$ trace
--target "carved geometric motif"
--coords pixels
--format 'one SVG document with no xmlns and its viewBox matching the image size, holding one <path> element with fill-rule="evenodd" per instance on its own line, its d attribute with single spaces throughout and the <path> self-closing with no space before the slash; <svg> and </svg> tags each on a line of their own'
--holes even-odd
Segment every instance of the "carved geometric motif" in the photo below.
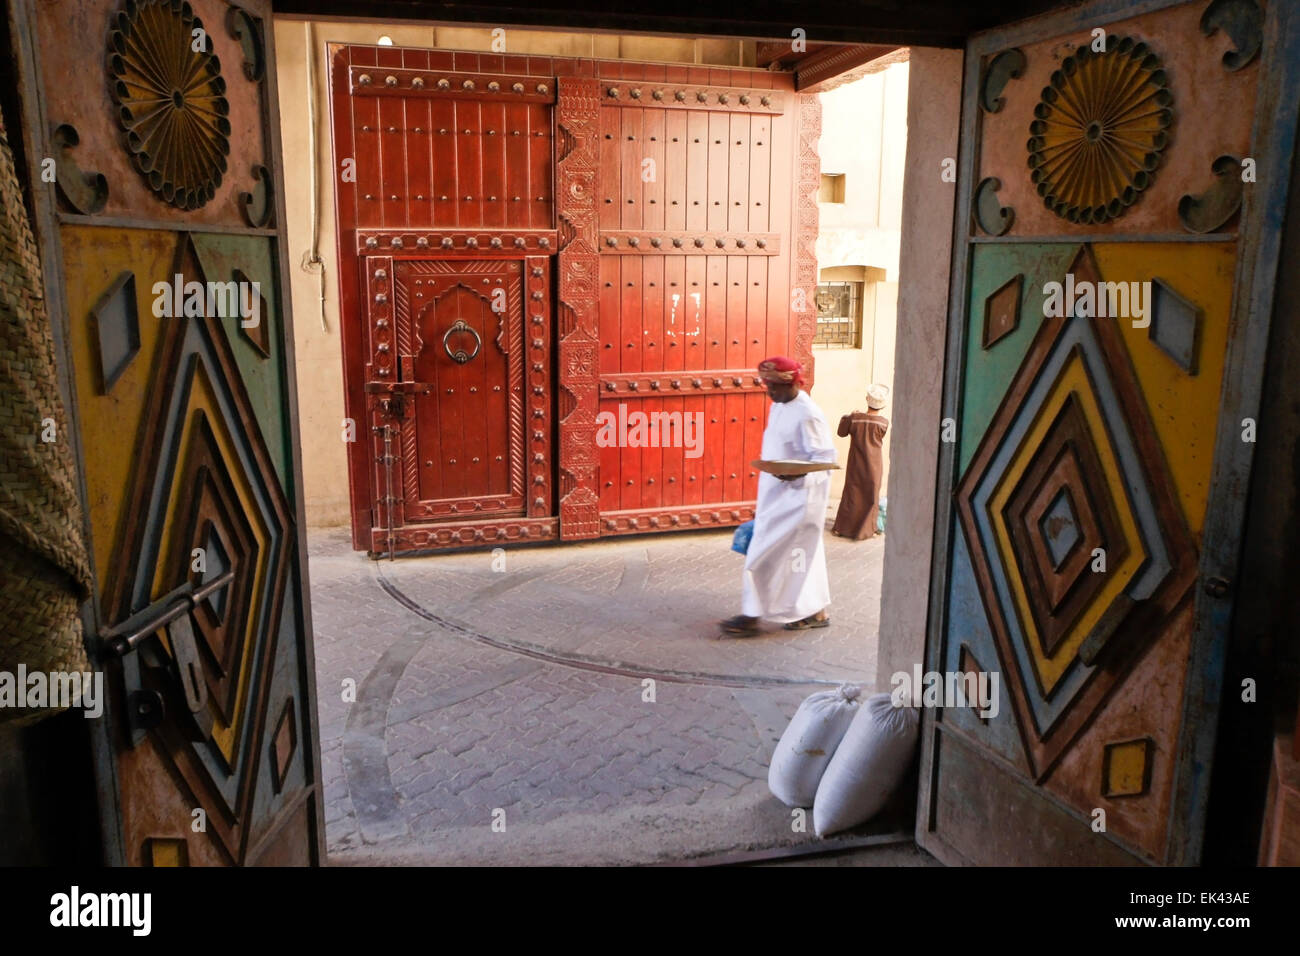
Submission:
<svg viewBox="0 0 1300 956">
<path fill-rule="evenodd" d="M 988 296 L 985 301 L 982 343 L 983 348 L 987 349 L 1018 328 L 1023 274 L 1017 274 Z"/>
<path fill-rule="evenodd" d="M 793 357 L 804 365 L 804 374 L 811 389 L 814 382 L 812 344 L 817 322 L 813 301 L 818 282 L 818 273 L 816 249 L 820 213 L 817 198 L 821 177 L 821 161 L 817 152 L 822 130 L 822 105 L 818 95 L 800 94 L 799 98 L 798 159 L 796 173 L 795 234 L 793 238 L 793 288 L 796 294 L 802 290 L 807 304 L 803 310 L 795 312 L 796 320 L 791 337 Z"/>
<path fill-rule="evenodd" d="M 248 341 L 262 358 L 269 358 L 271 343 L 270 316 L 265 300 L 260 293 L 241 298 L 241 306 L 246 300 L 249 305 L 250 316 L 240 316 L 239 323 L 240 334 Z M 243 289 L 253 289 L 253 283 L 245 273 L 238 269 L 233 269 L 231 278 Z"/>
<path fill-rule="evenodd" d="M 1105 744 L 1103 752 L 1101 794 L 1108 798 L 1143 795 L 1150 789 L 1155 742 L 1149 737 Z"/>
<path fill-rule="evenodd" d="M 96 333 L 102 393 L 109 392 L 139 351 L 140 341 L 134 273 L 128 271 L 121 273 L 91 311 L 91 316 Z"/>
<path fill-rule="evenodd" d="M 271 746 L 273 790 L 278 794 L 282 791 L 292 759 L 297 749 L 298 737 L 292 696 L 285 701 L 275 726 Z"/>
<path fill-rule="evenodd" d="M 179 487 L 189 489 L 190 501 L 177 534 L 173 538 L 174 552 L 167 558 L 169 568 L 189 568 L 189 582 L 196 587 L 216 579 L 229 570 L 235 571 L 232 582 L 214 593 L 194 610 L 193 620 L 211 700 L 222 722 L 233 724 L 240 666 L 248 634 L 248 616 L 254 604 L 254 561 L 259 531 L 245 511 L 206 412 L 195 408 L 183 459 L 185 463 Z M 191 556 L 196 548 L 203 548 L 203 570 L 196 570 Z"/>
<path fill-rule="evenodd" d="M 1048 209 L 1072 223 L 1101 223 L 1121 216 L 1151 183 L 1166 146 L 1174 116 L 1167 78 L 1158 58 L 1143 41 L 1107 35 L 1102 53 L 1085 44 L 1064 59 L 1043 90 L 1031 124 L 1028 144 L 1031 178 Z"/>
<path fill-rule="evenodd" d="M 145 839 L 144 854 L 144 861 L 147 866 L 156 867 L 189 867 L 188 843 L 182 838 L 161 838 L 155 837 Z"/>
<path fill-rule="evenodd" d="M 1149 639 L 1152 615 L 1168 613 L 1186 593 L 1195 573 L 1196 555 L 1133 369 L 1114 321 L 1074 315 L 1044 320 L 956 491 L 959 516 L 1032 773 L 1041 780 L 1125 672 L 1125 666 Z M 1070 268 L 1077 280 L 1102 281 L 1089 248 L 1083 247 Z"/>
<path fill-rule="evenodd" d="M 598 273 L 596 198 L 599 186 L 598 120 L 600 108 L 600 84 L 594 78 L 559 76 L 556 106 L 556 210 L 560 228 L 560 245 L 557 261 L 557 332 L 559 340 L 559 403 L 560 529 L 563 539 L 599 537 L 598 456 L 595 449 L 595 419 L 598 382 L 596 352 L 598 318 L 596 311 Z"/>
<path fill-rule="evenodd" d="M 126 0 L 112 22 L 108 54 L 110 89 L 129 153 L 151 188 L 170 204 L 182 209 L 197 209 L 212 199 L 226 169 L 231 125 L 219 59 L 214 54 L 212 40 L 188 3 L 177 0 Z"/>
<path fill-rule="evenodd" d="M 105 600 L 106 618 L 116 624 L 182 584 L 213 580 L 224 563 L 235 575 L 217 603 L 201 602 L 192 615 L 213 726 L 208 738 L 195 742 L 175 737 L 177 730 L 169 721 L 150 732 L 164 735 L 177 770 L 209 810 L 208 826 L 234 860 L 241 856 L 241 826 L 247 820 L 264 724 L 254 718 L 261 711 L 279 634 L 292 544 L 289 506 L 240 374 L 223 321 L 212 316 L 162 321 L 154 374 L 135 446 L 140 449 L 125 498 L 126 513 L 132 516 L 116 549 Z M 188 280 L 206 282 L 190 237 L 182 233 L 173 270 Z M 213 561 L 203 572 L 193 571 L 193 548 L 205 548 Z"/>
<path fill-rule="evenodd" d="M 1081 398 L 1067 396 L 1021 480 L 1008 498 L 1003 519 L 1015 551 L 1025 565 L 1023 580 L 1034 631 L 1045 658 L 1054 654 L 1115 572 L 1124 567 L 1131 549 L 1108 488 L 1099 487 L 1098 477 L 1105 471 Z M 1100 547 L 1106 554 L 1105 570 L 1094 570 L 1094 552 Z M 1098 641 L 1108 637 L 1096 628 L 1082 639 L 1095 636 Z M 1040 684 L 1050 691 L 1051 677 L 1041 673 Z"/>
<path fill-rule="evenodd" d="M 209 521 L 201 538 L 204 542 L 204 552 L 207 557 L 205 571 L 200 575 L 199 586 L 221 578 L 232 566 L 229 551 L 223 541 L 223 537 L 215 524 Z M 207 602 L 218 621 L 224 622 L 228 605 L 228 587 L 222 587 L 208 595 Z"/>
<path fill-rule="evenodd" d="M 1201 316 L 1201 309 L 1180 295 L 1166 281 L 1154 277 L 1152 284 L 1149 336 L 1155 344 L 1189 375 L 1197 374 Z"/>
<path fill-rule="evenodd" d="M 1036 524 L 1047 545 L 1053 568 L 1059 568 L 1081 539 L 1079 527 L 1079 519 L 1068 488 L 1062 488 L 1053 498 Z"/>
</svg>

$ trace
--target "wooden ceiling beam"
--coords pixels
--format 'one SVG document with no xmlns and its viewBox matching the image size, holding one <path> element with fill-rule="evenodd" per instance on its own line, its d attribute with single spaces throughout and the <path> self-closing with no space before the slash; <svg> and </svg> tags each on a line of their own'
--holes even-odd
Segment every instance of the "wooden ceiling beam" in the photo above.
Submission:
<svg viewBox="0 0 1300 956">
<path fill-rule="evenodd" d="M 873 61 L 902 49 L 898 46 L 858 44 L 836 46 L 820 50 L 798 61 L 794 66 L 796 90 L 809 93 L 819 92 L 840 84 L 844 75 L 859 70 Z"/>
<path fill-rule="evenodd" d="M 912 0 L 906 4 L 893 0 L 824 0 L 814 3 L 792 0 L 756 0 L 710 7 L 693 0 L 661 0 L 652 5 L 630 5 L 612 8 L 601 0 L 470 0 L 467 4 L 445 0 L 271 0 L 275 15 L 326 20 L 340 19 L 390 23 L 409 21 L 531 26 L 560 30 L 612 32 L 782 40 L 788 42 L 794 29 L 803 29 L 807 43 L 824 42 L 961 47 L 970 34 L 1069 4 L 1070 0 L 1009 0 L 996 4 L 972 4 L 965 0 Z"/>
</svg>

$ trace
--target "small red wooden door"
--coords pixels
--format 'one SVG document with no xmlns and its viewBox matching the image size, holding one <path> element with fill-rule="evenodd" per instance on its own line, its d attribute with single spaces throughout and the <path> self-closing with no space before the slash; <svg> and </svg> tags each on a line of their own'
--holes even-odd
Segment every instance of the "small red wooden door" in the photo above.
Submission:
<svg viewBox="0 0 1300 956">
<path fill-rule="evenodd" d="M 545 399 L 548 343 L 546 336 L 548 261 L 544 256 L 521 259 L 398 259 L 367 256 L 365 269 L 375 291 L 368 299 L 369 327 L 386 355 L 395 353 L 396 382 L 385 376 L 368 382 L 376 454 L 375 487 L 382 490 L 372 537 L 372 551 L 420 548 L 488 538 L 479 528 L 460 529 L 447 525 L 448 519 L 488 519 L 550 514 L 545 450 L 550 440 L 546 428 L 527 430 L 526 392 Z M 526 338 L 526 324 L 537 330 Z"/>
</svg>

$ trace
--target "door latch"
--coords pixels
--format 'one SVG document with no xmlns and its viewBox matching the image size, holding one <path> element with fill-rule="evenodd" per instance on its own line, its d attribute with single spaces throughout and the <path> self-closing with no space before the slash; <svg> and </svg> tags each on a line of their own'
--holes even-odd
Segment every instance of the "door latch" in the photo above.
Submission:
<svg viewBox="0 0 1300 956">
<path fill-rule="evenodd" d="M 202 601 L 234 581 L 235 571 L 231 569 L 196 588 L 186 582 L 115 627 L 102 631 L 100 635 L 110 653 L 120 659 L 132 747 L 141 742 L 147 731 L 160 725 L 168 714 L 168 698 L 186 706 L 173 708 L 178 724 L 190 739 L 200 741 L 210 737 L 214 721 L 208 707 L 207 687 L 189 615 Z M 169 658 L 156 636 L 163 628 L 167 632 L 171 653 Z"/>
<path fill-rule="evenodd" d="M 401 391 L 393 391 L 388 397 L 380 399 L 379 404 L 383 412 L 390 417 L 399 420 L 404 418 L 406 409 L 405 393 Z"/>
</svg>

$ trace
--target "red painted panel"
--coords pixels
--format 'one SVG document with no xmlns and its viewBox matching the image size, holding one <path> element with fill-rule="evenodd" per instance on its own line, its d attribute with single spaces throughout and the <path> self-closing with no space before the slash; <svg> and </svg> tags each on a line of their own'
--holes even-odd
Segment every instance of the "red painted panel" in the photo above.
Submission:
<svg viewBox="0 0 1300 956">
<path fill-rule="evenodd" d="M 527 223 L 533 228 L 555 228 L 553 176 L 552 116 L 550 108 L 531 104 L 528 108 L 528 128 L 529 160 L 520 172 L 521 181 L 527 178 L 518 194 L 522 196 L 528 212 Z M 521 226 L 526 220 L 520 219 Z"/>
<path fill-rule="evenodd" d="M 480 137 L 482 175 L 482 224 L 488 228 L 500 228 L 508 225 L 507 212 L 512 194 L 507 191 L 506 143 L 509 137 L 505 114 L 506 104 L 500 101 L 485 101 L 480 105 L 482 129 Z"/>
<path fill-rule="evenodd" d="M 456 152 L 455 157 L 458 194 L 455 198 L 459 225 L 481 225 L 483 221 L 483 182 L 482 157 L 480 146 L 482 123 L 480 102 L 472 100 L 459 100 L 455 102 L 453 134 L 455 138 Z"/>
<path fill-rule="evenodd" d="M 731 231 L 755 231 L 749 223 L 748 209 L 749 199 L 749 175 L 751 140 L 751 118 L 743 114 L 733 114 L 730 118 L 728 146 L 730 154 L 730 169 L 728 183 L 728 193 L 725 200 L 727 207 L 727 229 Z"/>
<path fill-rule="evenodd" d="M 457 146 L 459 139 L 456 120 L 456 104 L 449 99 L 435 98 L 430 101 L 430 137 L 432 160 L 432 214 L 431 225 L 444 226 L 456 226 L 461 224 L 459 217 L 459 199 L 461 195 L 458 183 Z"/>
<path fill-rule="evenodd" d="M 707 229 L 711 232 L 724 232 L 728 227 L 726 203 L 728 192 L 730 169 L 730 153 L 728 143 L 730 130 L 729 117 L 721 113 L 710 113 L 707 132 L 708 180 L 706 203 L 707 209 Z"/>
<path fill-rule="evenodd" d="M 642 260 L 642 307 L 641 332 L 642 370 L 648 372 L 662 371 L 664 367 L 664 352 L 668 348 L 664 334 L 664 256 L 643 256 Z"/>
<path fill-rule="evenodd" d="M 685 293 L 682 301 L 681 322 L 683 333 L 685 356 L 684 369 L 698 371 L 709 367 L 709 329 L 706 321 L 707 313 L 707 258 L 703 256 L 685 257 Z"/>
<path fill-rule="evenodd" d="M 504 113 L 502 141 L 503 158 L 506 180 L 501 192 L 503 223 L 524 228 L 541 228 L 544 224 L 533 220 L 534 194 L 529 183 L 532 164 L 531 148 L 533 139 L 531 127 L 531 106 L 525 103 L 503 103 Z M 549 148 L 549 138 L 538 138 L 539 142 Z M 545 160 L 549 167 L 549 154 Z"/>
</svg>

